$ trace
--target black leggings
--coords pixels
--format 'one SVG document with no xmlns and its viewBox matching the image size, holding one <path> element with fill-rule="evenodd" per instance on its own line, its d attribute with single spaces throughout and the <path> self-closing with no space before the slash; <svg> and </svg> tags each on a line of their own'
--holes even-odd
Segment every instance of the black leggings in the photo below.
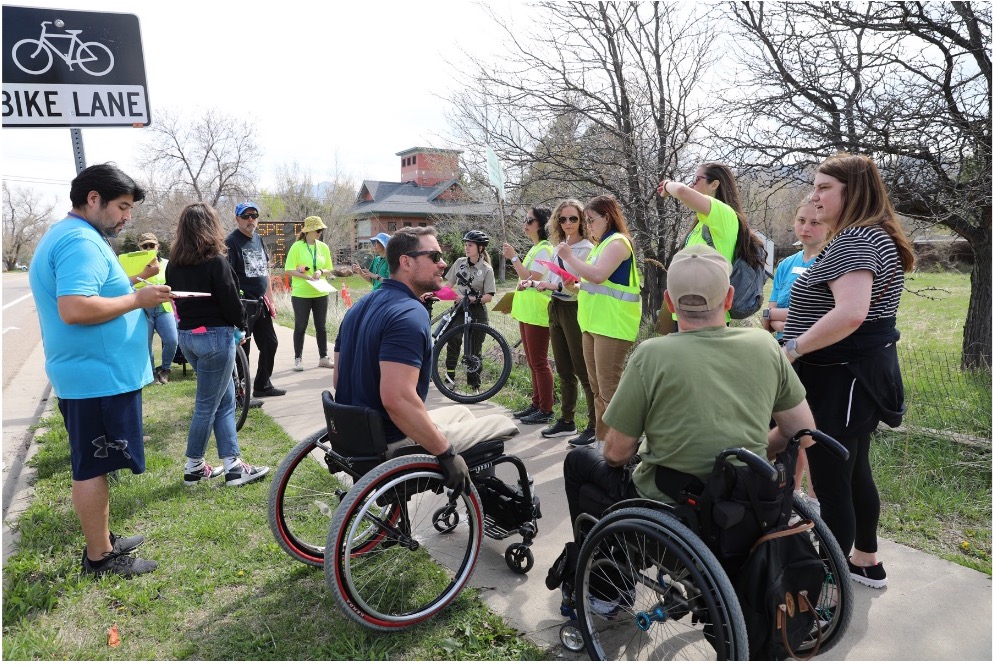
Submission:
<svg viewBox="0 0 996 666">
<path fill-rule="evenodd" d="M 463 339 L 463 335 L 457 335 L 449 339 L 445 352 L 445 364 L 447 373 L 453 378 L 457 366 Z M 471 321 L 485 324 L 489 322 L 487 310 L 483 304 L 475 303 L 469 306 Z M 471 336 L 471 344 L 472 348 L 470 352 L 474 355 L 480 355 L 484 340 L 484 334 L 475 331 Z M 447 327 L 446 331 L 463 325 L 464 321 L 463 311 L 459 308 Z M 468 373 L 467 382 L 472 386 L 479 384 L 479 374 Z"/>
<path fill-rule="evenodd" d="M 304 339 L 310 316 L 313 312 L 318 349 L 320 357 L 327 357 L 327 340 L 326 325 L 328 305 L 328 295 L 315 298 L 291 297 L 295 318 L 295 323 L 293 336 L 294 352 L 295 358 L 302 358 Z"/>
<path fill-rule="evenodd" d="M 848 461 L 843 461 L 818 444 L 806 449 L 814 488 L 820 503 L 821 516 L 837 540 L 845 556 L 850 554 L 852 546 L 858 550 L 870 553 L 878 552 L 877 529 L 880 513 L 880 499 L 873 477 L 869 459 L 871 432 L 840 440 L 850 453 Z"/>
</svg>

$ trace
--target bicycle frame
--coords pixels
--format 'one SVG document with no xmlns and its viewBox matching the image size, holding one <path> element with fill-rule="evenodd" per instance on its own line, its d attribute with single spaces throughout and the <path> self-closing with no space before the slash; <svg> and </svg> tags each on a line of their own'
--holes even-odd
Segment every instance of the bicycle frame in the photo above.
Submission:
<svg viewBox="0 0 996 666">
<path fill-rule="evenodd" d="M 58 56 L 71 68 L 73 64 L 77 64 L 98 59 L 95 57 L 84 59 L 79 58 L 79 46 L 83 46 L 83 41 L 78 37 L 79 33 L 67 34 L 60 34 L 48 33 L 45 26 L 53 23 L 50 21 L 43 21 L 41 25 L 42 31 L 38 39 L 39 45 L 37 53 L 44 47 L 48 49 L 53 54 Z M 68 50 L 64 55 L 51 40 L 52 38 L 69 39 L 70 41 Z M 73 59 L 73 53 L 75 49 L 77 57 Z"/>
</svg>

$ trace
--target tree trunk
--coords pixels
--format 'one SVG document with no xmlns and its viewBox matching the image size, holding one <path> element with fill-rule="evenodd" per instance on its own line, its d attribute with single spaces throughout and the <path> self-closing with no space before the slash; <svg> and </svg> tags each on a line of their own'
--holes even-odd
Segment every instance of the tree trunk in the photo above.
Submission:
<svg viewBox="0 0 996 666">
<path fill-rule="evenodd" d="M 963 369 L 988 369 L 992 367 L 992 244 L 991 229 L 979 229 L 978 238 L 972 240 L 974 255 L 973 269 L 971 275 L 971 290 L 968 311 L 964 328 L 961 365 Z"/>
</svg>

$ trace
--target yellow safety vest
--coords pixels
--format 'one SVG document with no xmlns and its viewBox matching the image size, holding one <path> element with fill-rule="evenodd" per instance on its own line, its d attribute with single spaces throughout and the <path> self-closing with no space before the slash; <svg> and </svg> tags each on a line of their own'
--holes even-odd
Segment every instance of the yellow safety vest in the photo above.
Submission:
<svg viewBox="0 0 996 666">
<path fill-rule="evenodd" d="M 635 255 L 630 241 L 625 235 L 613 233 L 599 244 L 587 257 L 586 263 L 594 265 L 603 250 L 613 241 L 618 238 L 624 241 L 632 256 L 629 285 L 622 285 L 607 281 L 598 285 L 582 278 L 578 300 L 578 322 L 582 332 L 588 332 L 622 340 L 635 341 L 638 334 L 642 311 L 639 281 L 636 269 Z"/>
<path fill-rule="evenodd" d="M 526 289 L 516 293 L 512 302 L 511 317 L 520 322 L 549 328 L 549 313 L 548 308 L 550 300 L 549 292 L 532 289 Z M 548 240 L 542 240 L 531 248 L 527 253 L 522 263 L 527 270 L 531 270 L 535 255 L 543 248 L 549 248 L 552 260 L 553 252 L 553 246 Z"/>
</svg>

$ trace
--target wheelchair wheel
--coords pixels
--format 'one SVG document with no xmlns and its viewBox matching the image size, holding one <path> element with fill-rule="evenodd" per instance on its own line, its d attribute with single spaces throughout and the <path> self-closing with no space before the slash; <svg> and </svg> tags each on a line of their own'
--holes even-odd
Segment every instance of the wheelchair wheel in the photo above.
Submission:
<svg viewBox="0 0 996 666">
<path fill-rule="evenodd" d="M 530 548 L 523 543 L 510 545 L 505 552 L 505 561 L 510 570 L 516 573 L 524 574 L 531 570 L 534 564 L 534 556 Z"/>
<path fill-rule="evenodd" d="M 250 389 L 251 383 L 249 363 L 245 353 L 239 344 L 236 348 L 236 361 L 233 373 L 233 380 L 235 388 L 235 403 L 236 431 L 240 430 L 246 421 L 250 407 Z"/>
<path fill-rule="evenodd" d="M 365 627 L 385 631 L 395 631 L 423 622 L 448 606 L 469 580 L 479 555 L 483 533 L 483 508 L 475 487 L 450 499 L 448 490 L 442 485 L 443 473 L 435 457 L 426 455 L 410 455 L 389 460 L 360 478 L 341 501 L 334 515 L 326 543 L 325 576 L 328 588 L 345 615 Z M 440 533 L 435 526 L 440 509 L 457 512 L 458 521 L 452 530 Z M 379 548 L 362 550 L 360 536 L 373 527 L 379 530 Z M 400 505 L 400 514 L 393 524 L 381 519 L 382 506 Z"/>
<path fill-rule="evenodd" d="M 469 324 L 473 349 L 466 349 L 465 340 L 466 326 L 461 324 L 445 332 L 433 345 L 431 378 L 438 390 L 448 398 L 460 403 L 476 403 L 492 397 L 501 390 L 509 378 L 512 368 L 512 356 L 508 343 L 500 333 L 486 324 L 476 322 Z M 446 367 L 447 349 L 451 344 L 458 348 L 457 362 L 452 379 L 448 378 L 448 371 Z"/>
<path fill-rule="evenodd" d="M 815 525 L 812 531 L 814 544 L 824 564 L 825 578 L 816 609 L 821 619 L 822 641 L 819 647 L 819 653 L 824 653 L 835 645 L 845 633 L 849 625 L 853 610 L 853 590 L 846 558 L 828 527 L 806 501 L 793 497 L 793 511 L 804 520 L 812 520 Z M 802 645 L 795 653 L 802 658 L 807 658 L 816 646 L 816 634 L 811 639 Z"/>
<path fill-rule="evenodd" d="M 590 658 L 600 660 L 747 660 L 749 652 L 743 615 L 732 584 L 718 561 L 701 540 L 672 515 L 644 508 L 629 508 L 613 512 L 601 520 L 585 538 L 579 558 L 575 588 L 578 621 Z"/>
<path fill-rule="evenodd" d="M 332 474 L 323 456 L 328 447 L 327 430 L 323 428 L 304 439 L 292 449 L 278 467 L 270 486 L 268 505 L 268 518 L 271 531 L 280 547 L 296 560 L 315 567 L 322 567 L 324 562 L 325 543 L 334 512 L 338 507 L 340 499 L 354 485 L 351 475 L 341 471 Z M 354 549 L 358 551 L 375 547 L 378 541 L 379 531 L 372 530 L 357 536 L 362 542 Z M 388 521 L 396 521 L 401 509 L 396 504 L 381 510 L 381 516 Z"/>
</svg>

